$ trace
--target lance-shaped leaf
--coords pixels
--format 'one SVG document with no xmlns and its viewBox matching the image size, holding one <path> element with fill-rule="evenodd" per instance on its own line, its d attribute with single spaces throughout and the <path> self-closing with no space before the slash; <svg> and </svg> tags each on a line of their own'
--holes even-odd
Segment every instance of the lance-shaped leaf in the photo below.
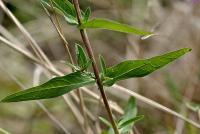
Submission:
<svg viewBox="0 0 200 134">
<path fill-rule="evenodd" d="M 136 101 L 134 97 L 130 97 L 128 101 L 128 103 L 125 109 L 125 112 L 121 119 L 119 120 L 118 125 L 121 126 L 121 124 L 122 124 L 128 120 L 132 118 L 136 117 L 137 113 L 137 110 Z"/>
<path fill-rule="evenodd" d="M 140 119 L 141 119 L 140 116 L 137 116 L 137 110 L 136 101 L 134 97 L 130 97 L 128 101 L 128 103 L 125 109 L 125 112 L 121 119 L 119 120 L 118 124 L 118 128 L 119 128 L 121 133 L 129 132 L 134 124 L 134 123 Z"/>
<path fill-rule="evenodd" d="M 91 10 L 89 6 L 85 11 L 83 17 L 83 22 L 87 22 L 90 16 L 91 12 Z"/>
<path fill-rule="evenodd" d="M 88 62 L 90 62 L 89 59 L 84 51 L 84 50 L 79 44 L 75 44 L 75 49 L 76 55 L 78 66 L 82 69 L 87 68 Z"/>
<path fill-rule="evenodd" d="M 64 16 L 64 17 L 69 24 L 76 25 L 78 24 L 78 22 L 76 18 L 76 14 L 75 9 L 72 3 L 67 0 L 52 0 L 54 9 L 59 13 Z M 50 7 L 51 7 L 50 0 L 41 0 L 41 2 Z"/>
<path fill-rule="evenodd" d="M 75 72 L 61 77 L 58 77 L 54 78 L 43 84 L 26 90 L 15 93 L 4 98 L 1 102 L 14 102 L 31 100 L 44 99 L 52 98 L 57 97 L 69 92 L 74 89 L 90 84 L 95 83 L 95 80 L 91 77 L 92 76 L 88 73 Z"/>
<path fill-rule="evenodd" d="M 82 25 L 78 27 L 81 29 L 88 28 L 97 28 L 110 30 L 115 31 L 126 33 L 128 33 L 140 35 L 144 36 L 153 34 L 151 32 L 147 32 L 133 27 L 125 24 L 122 24 L 118 22 L 106 19 L 100 18 L 96 18 L 94 19 L 93 19 L 81 24 Z"/>
<path fill-rule="evenodd" d="M 190 48 L 185 48 L 175 51 L 159 56 L 153 57 L 148 59 L 140 60 L 130 60 L 122 62 L 116 65 L 106 69 L 106 77 L 111 78 L 104 81 L 104 85 L 110 86 L 116 82 L 117 81 L 130 78 L 137 77 L 142 77 L 147 75 L 162 67 L 178 58 L 191 50 Z"/>
<path fill-rule="evenodd" d="M 102 76 L 103 74 L 103 77 L 106 72 L 106 68 L 105 61 L 102 55 L 100 55 L 99 58 L 100 65 Z"/>
</svg>

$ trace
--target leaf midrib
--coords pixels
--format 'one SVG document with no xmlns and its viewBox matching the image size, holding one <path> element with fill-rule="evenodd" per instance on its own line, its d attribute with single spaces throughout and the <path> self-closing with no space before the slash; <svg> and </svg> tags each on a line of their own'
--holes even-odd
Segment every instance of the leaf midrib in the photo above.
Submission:
<svg viewBox="0 0 200 134">
<path fill-rule="evenodd" d="M 69 84 L 71 85 L 66 85 L 60 86 L 49 88 L 44 88 L 41 90 L 37 90 L 24 93 L 27 94 L 38 92 L 43 92 L 41 91 L 46 90 L 47 91 L 52 89 L 59 88 L 67 87 L 72 86 L 77 84 Z M 91 79 L 91 81 L 79 83 L 80 84 L 88 83 L 92 83 L 93 82 Z M 24 94 L 20 94 L 20 95 L 13 96 L 16 97 L 17 97 L 21 95 L 25 95 Z M 31 89 L 36 88 L 38 87 L 34 87 Z M 26 91 L 25 89 L 24 91 Z M 69 89 L 70 89 L 71 88 L 69 88 Z M 13 93 L 13 95 L 14 95 L 14 94 Z M 8 97 L 8 99 L 9 99 L 9 98 Z"/>
</svg>

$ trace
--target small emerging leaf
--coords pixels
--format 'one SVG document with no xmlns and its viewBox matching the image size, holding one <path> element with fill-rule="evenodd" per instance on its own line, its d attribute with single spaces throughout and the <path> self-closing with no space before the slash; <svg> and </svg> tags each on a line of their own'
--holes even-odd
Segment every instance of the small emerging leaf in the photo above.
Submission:
<svg viewBox="0 0 200 134">
<path fill-rule="evenodd" d="M 107 82 L 102 82 L 107 86 L 111 86 L 117 81 L 130 78 L 137 77 L 142 77 L 147 75 L 164 66 L 171 62 L 180 57 L 191 50 L 190 48 L 185 48 L 165 54 L 160 56 L 156 56 L 149 59 L 139 60 L 130 60 L 122 62 L 116 65 L 106 69 L 106 77 L 112 78 L 111 79 L 106 81 Z"/>
<path fill-rule="evenodd" d="M 103 77 L 106 72 L 106 67 L 104 59 L 102 55 L 100 55 L 99 58 L 101 71 L 103 75 Z"/>
<path fill-rule="evenodd" d="M 88 59 L 85 53 L 83 48 L 78 44 L 75 44 L 75 49 L 77 61 L 79 67 L 84 68 L 86 63 L 88 62 Z"/>
<path fill-rule="evenodd" d="M 64 16 L 64 17 L 69 24 L 74 25 L 78 25 L 78 22 L 76 18 L 76 14 L 75 9 L 73 5 L 70 1 L 66 0 L 52 0 L 54 9 L 59 13 Z M 41 0 L 41 2 L 49 7 L 51 7 L 50 1 L 48 0 Z"/>
<path fill-rule="evenodd" d="M 78 44 L 75 45 L 76 51 L 76 55 L 78 66 L 79 66 L 81 70 L 85 70 L 86 69 L 90 66 L 92 62 L 89 58 L 90 57 L 87 57 L 86 53 L 85 53 L 83 48 L 81 48 L 83 47 Z"/>
<path fill-rule="evenodd" d="M 84 13 L 83 17 L 83 21 L 86 22 L 87 22 L 90 16 L 91 12 L 91 10 L 89 6 Z"/>
<path fill-rule="evenodd" d="M 24 101 L 41 99 L 45 99 L 57 97 L 69 92 L 74 89 L 90 84 L 95 83 L 95 80 L 88 73 L 75 72 L 61 77 L 58 77 L 54 78 L 43 84 L 35 87 L 15 93 L 4 98 L 1 102 L 13 102 Z"/>
<path fill-rule="evenodd" d="M 115 31 L 126 33 L 137 34 L 137 35 L 141 35 L 143 36 L 152 34 L 151 32 L 147 32 L 133 27 L 125 24 L 122 24 L 118 22 L 106 19 L 98 18 L 94 18 L 96 19 L 93 19 L 84 23 L 83 22 L 79 28 L 81 29 L 88 28 L 98 28 L 110 30 Z"/>
</svg>

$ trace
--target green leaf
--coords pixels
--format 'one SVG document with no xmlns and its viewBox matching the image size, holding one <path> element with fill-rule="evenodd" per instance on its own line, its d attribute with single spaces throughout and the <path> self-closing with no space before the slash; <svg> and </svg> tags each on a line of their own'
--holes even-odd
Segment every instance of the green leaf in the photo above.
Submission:
<svg viewBox="0 0 200 134">
<path fill-rule="evenodd" d="M 117 81 L 130 78 L 137 77 L 142 77 L 147 75 L 164 66 L 180 57 L 191 50 L 190 48 L 184 48 L 179 50 L 167 53 L 163 55 L 154 57 L 148 59 L 140 60 L 130 60 L 122 62 L 116 65 L 106 69 L 106 77 L 108 77 L 112 79 L 102 82 L 107 86 L 111 86 Z"/>
<path fill-rule="evenodd" d="M 128 120 L 132 118 L 136 117 L 137 114 L 137 110 L 136 101 L 134 97 L 130 97 L 128 101 L 128 103 L 125 109 L 125 113 L 124 114 L 118 123 L 119 126 Z"/>
<path fill-rule="evenodd" d="M 91 64 L 91 60 L 89 59 L 84 51 L 84 49 L 78 44 L 76 44 L 75 46 L 76 50 L 75 48 L 76 52 L 76 56 L 78 65 L 81 69 L 87 69 L 87 67 Z"/>
<path fill-rule="evenodd" d="M 118 122 L 118 125 L 117 123 L 120 133 L 125 133 L 129 132 L 132 128 L 135 122 L 139 121 L 140 120 L 144 117 L 143 115 L 137 116 L 137 112 L 136 101 L 134 97 L 130 97 L 128 103 L 128 104 L 125 110 L 125 114 L 122 117 Z"/>
<path fill-rule="evenodd" d="M 147 32 L 142 30 L 140 30 L 131 26 L 124 24 L 122 24 L 118 22 L 106 19 L 100 18 L 96 18 L 81 24 L 82 25 L 78 27 L 81 29 L 88 28 L 98 28 L 110 30 L 115 31 L 126 33 L 137 34 L 137 35 L 141 35 L 143 36 L 152 34 L 151 32 Z"/>
<path fill-rule="evenodd" d="M 15 93 L 4 98 L 1 102 L 14 102 L 31 100 L 44 99 L 52 98 L 57 97 L 69 92 L 74 89 L 90 84 L 95 83 L 95 80 L 91 77 L 92 76 L 88 73 L 75 72 L 61 77 L 58 77 L 54 78 L 43 84 L 26 90 Z"/>
<path fill-rule="evenodd" d="M 75 9 L 72 3 L 67 0 L 52 0 L 53 4 L 53 6 L 57 12 L 64 16 L 64 17 L 69 24 L 74 25 L 78 25 L 78 21 L 77 21 Z M 49 0 L 41 0 L 41 2 L 49 7 L 51 7 L 51 3 L 50 5 Z"/>
<path fill-rule="evenodd" d="M 132 128 L 134 123 L 144 118 L 144 116 L 142 115 L 138 116 L 137 116 L 133 118 L 131 118 L 123 123 L 119 126 L 117 127 L 119 128 L 121 133 L 125 133 L 130 131 Z"/>
<path fill-rule="evenodd" d="M 101 121 L 106 125 L 109 127 L 113 127 L 112 126 L 109 121 L 102 117 L 99 117 L 100 121 Z"/>
<path fill-rule="evenodd" d="M 89 6 L 84 13 L 83 18 L 83 22 L 87 22 L 90 16 L 91 12 L 91 10 Z"/>
<path fill-rule="evenodd" d="M 1 128 L 0 129 L 0 134 L 11 134 L 5 130 Z"/>
<path fill-rule="evenodd" d="M 124 132 L 125 130 L 127 131 L 131 129 L 134 123 L 135 122 L 130 123 L 128 123 L 130 124 L 125 126 L 124 124 L 127 124 L 127 120 L 129 122 L 129 120 L 136 118 L 137 114 L 137 110 L 136 101 L 134 97 L 130 97 L 128 101 L 128 103 L 125 109 L 125 112 L 121 119 L 119 120 L 118 125 L 119 128 L 122 128 L 122 130 L 120 130 Z M 123 129 L 122 126 L 124 126 Z"/>
<path fill-rule="evenodd" d="M 106 67 L 104 59 L 102 55 L 100 55 L 99 58 L 101 71 L 103 75 L 106 73 Z"/>
</svg>

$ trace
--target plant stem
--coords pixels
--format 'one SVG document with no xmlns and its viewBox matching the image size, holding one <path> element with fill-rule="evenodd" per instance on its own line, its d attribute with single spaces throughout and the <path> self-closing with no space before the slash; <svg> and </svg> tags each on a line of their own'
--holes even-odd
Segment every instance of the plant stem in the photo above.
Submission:
<svg viewBox="0 0 200 134">
<path fill-rule="evenodd" d="M 103 99 L 104 104 L 109 116 L 113 129 L 115 133 L 115 134 L 119 134 L 118 129 L 114 120 L 113 115 L 108 102 L 107 97 L 103 88 L 103 85 L 99 76 L 99 72 L 94 56 L 93 52 L 89 39 L 87 35 L 87 33 L 85 29 L 80 29 L 80 33 L 85 46 L 89 57 L 92 61 L 92 65 L 96 80 L 96 82 L 100 91 L 101 95 Z M 79 25 L 81 25 L 81 13 L 78 0 L 73 0 L 73 2 L 76 12 Z"/>
</svg>

